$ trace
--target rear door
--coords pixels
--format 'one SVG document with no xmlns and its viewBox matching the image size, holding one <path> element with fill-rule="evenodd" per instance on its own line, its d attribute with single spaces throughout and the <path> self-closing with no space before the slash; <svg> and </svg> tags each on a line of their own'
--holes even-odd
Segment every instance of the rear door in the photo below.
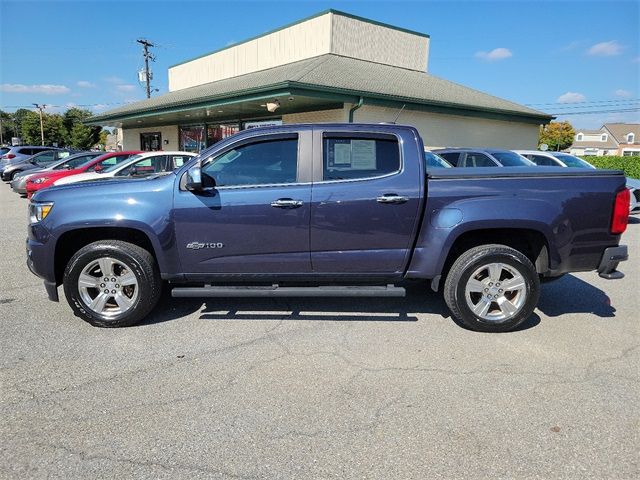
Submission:
<svg viewBox="0 0 640 480">
<path fill-rule="evenodd" d="M 425 181 L 425 175 L 422 157 L 416 158 L 418 140 L 412 130 L 398 129 L 399 134 L 390 134 L 387 130 L 373 128 L 369 131 L 346 132 L 315 127 L 314 132 L 314 180 L 313 184 L 310 237 L 312 267 L 314 272 L 322 275 L 351 276 L 363 276 L 373 274 L 377 276 L 398 276 L 404 271 L 417 227 Z"/>
</svg>

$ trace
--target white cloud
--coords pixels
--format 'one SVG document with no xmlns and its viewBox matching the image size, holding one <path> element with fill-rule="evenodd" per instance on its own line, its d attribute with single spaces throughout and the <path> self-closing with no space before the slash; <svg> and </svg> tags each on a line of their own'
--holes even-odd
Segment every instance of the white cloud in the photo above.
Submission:
<svg viewBox="0 0 640 480">
<path fill-rule="evenodd" d="M 116 89 L 121 92 L 130 92 L 135 90 L 136 88 L 136 86 L 131 84 L 119 84 L 121 85 L 117 85 Z"/>
<path fill-rule="evenodd" d="M 567 52 L 572 51 L 581 46 L 584 42 L 582 41 L 573 41 L 565 45 L 557 50 L 557 51 L 562 52 Z"/>
<path fill-rule="evenodd" d="M 583 102 L 586 100 L 586 96 L 580 93 L 574 92 L 567 92 L 562 95 L 558 97 L 557 102 L 562 103 L 572 103 Z"/>
<path fill-rule="evenodd" d="M 513 56 L 512 52 L 508 49 L 503 47 L 499 47 L 492 50 L 488 52 L 480 51 L 475 54 L 476 58 L 478 58 L 489 61 L 496 61 L 505 59 Z"/>
<path fill-rule="evenodd" d="M 106 82 L 116 84 L 120 84 L 124 83 L 124 80 L 119 77 L 115 76 L 105 77 L 104 79 Z"/>
<path fill-rule="evenodd" d="M 48 95 L 53 95 L 66 94 L 70 92 L 69 88 L 63 85 L 37 84 L 30 85 L 18 84 L 2 84 L 0 87 L 0 91 L 11 93 L 40 93 Z"/>
<path fill-rule="evenodd" d="M 587 52 L 588 55 L 597 56 L 610 56 L 621 55 L 623 48 L 623 46 L 613 39 L 612 41 L 598 43 L 590 47 Z"/>
<path fill-rule="evenodd" d="M 94 88 L 97 86 L 89 81 L 81 80 L 76 83 L 78 87 L 85 88 Z"/>
<path fill-rule="evenodd" d="M 630 98 L 632 97 L 632 93 L 626 90 L 622 89 L 617 89 L 614 93 L 615 96 L 623 98 Z"/>
</svg>

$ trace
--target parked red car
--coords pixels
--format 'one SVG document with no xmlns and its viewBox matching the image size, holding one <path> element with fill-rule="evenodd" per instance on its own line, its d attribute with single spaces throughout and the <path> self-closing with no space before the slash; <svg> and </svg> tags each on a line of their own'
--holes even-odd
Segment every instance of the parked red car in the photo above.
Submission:
<svg viewBox="0 0 640 480">
<path fill-rule="evenodd" d="M 49 171 L 29 178 L 26 184 L 27 195 L 29 199 L 37 191 L 52 186 L 55 181 L 61 178 L 86 172 L 99 171 L 119 163 L 126 160 L 132 156 L 141 153 L 141 151 L 123 151 L 119 152 L 111 152 L 92 159 L 74 169 L 57 171 L 59 170 Z"/>
</svg>

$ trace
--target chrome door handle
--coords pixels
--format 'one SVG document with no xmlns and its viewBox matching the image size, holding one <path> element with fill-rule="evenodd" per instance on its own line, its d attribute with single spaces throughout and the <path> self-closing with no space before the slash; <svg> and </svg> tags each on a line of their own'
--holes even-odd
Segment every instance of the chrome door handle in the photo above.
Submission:
<svg viewBox="0 0 640 480">
<path fill-rule="evenodd" d="M 389 204 L 400 204 L 408 202 L 410 198 L 403 196 L 399 196 L 395 194 L 385 194 L 385 195 L 377 197 L 376 200 L 378 203 Z"/>
<path fill-rule="evenodd" d="M 303 205 L 303 200 L 296 200 L 288 198 L 282 198 L 271 202 L 270 206 L 277 208 L 297 208 Z"/>
</svg>

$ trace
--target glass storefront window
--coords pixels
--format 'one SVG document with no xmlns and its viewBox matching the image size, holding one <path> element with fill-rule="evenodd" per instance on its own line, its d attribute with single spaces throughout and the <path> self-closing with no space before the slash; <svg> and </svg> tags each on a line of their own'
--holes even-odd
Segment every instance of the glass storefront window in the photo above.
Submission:
<svg viewBox="0 0 640 480">
<path fill-rule="evenodd" d="M 179 128 L 180 144 L 180 151 L 194 152 L 196 153 L 205 148 L 205 138 L 204 125 L 196 125 L 192 126 L 182 126 Z"/>
<path fill-rule="evenodd" d="M 211 124 L 207 126 L 207 146 L 210 146 L 219 141 L 225 138 L 238 132 L 240 129 L 238 124 L 225 124 L 219 125 Z"/>
</svg>

